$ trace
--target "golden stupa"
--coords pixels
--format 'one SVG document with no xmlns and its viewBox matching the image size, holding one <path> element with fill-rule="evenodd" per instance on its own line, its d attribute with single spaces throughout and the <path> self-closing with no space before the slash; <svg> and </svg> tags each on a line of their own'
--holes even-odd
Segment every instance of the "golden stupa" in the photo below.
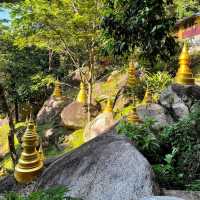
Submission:
<svg viewBox="0 0 200 200">
<path fill-rule="evenodd" d="M 193 78 L 192 69 L 191 71 L 189 64 L 190 66 L 190 57 L 187 43 L 184 43 L 184 44 L 181 54 L 179 58 L 179 62 L 180 66 L 176 75 L 175 79 L 175 83 L 179 84 L 188 85 L 194 85 L 195 81 L 194 76 Z"/>
<path fill-rule="evenodd" d="M 112 112 L 113 112 L 113 106 L 112 102 L 110 98 L 108 98 L 106 105 L 103 112 L 105 113 Z"/>
<path fill-rule="evenodd" d="M 80 89 L 79 93 L 77 97 L 77 102 L 79 102 L 85 104 L 87 101 L 87 96 L 85 86 L 83 82 L 81 82 L 80 85 Z"/>
<path fill-rule="evenodd" d="M 128 74 L 127 86 L 130 87 L 131 87 L 135 84 L 137 80 L 136 75 L 136 69 L 133 62 L 132 63 L 132 59 L 129 63 Z"/>
<path fill-rule="evenodd" d="M 6 174 L 4 168 L 2 168 L 4 167 L 0 168 L 0 177 L 3 176 L 7 175 Z"/>
<path fill-rule="evenodd" d="M 41 143 L 38 151 L 41 162 L 42 162 L 46 159 L 45 158 L 43 150 L 42 145 Z"/>
<path fill-rule="evenodd" d="M 57 100 L 60 100 L 62 97 L 62 91 L 61 82 L 58 80 L 56 80 L 55 85 L 54 91 L 52 96 Z"/>
<path fill-rule="evenodd" d="M 135 124 L 136 123 L 137 124 L 141 122 L 141 121 L 138 115 L 136 110 L 136 106 L 134 105 L 132 108 L 132 109 L 129 113 L 127 117 L 128 122 L 130 123 L 134 123 Z"/>
<path fill-rule="evenodd" d="M 153 103 L 153 96 L 150 90 L 149 91 L 148 87 L 145 93 L 144 100 L 143 98 L 142 104 L 149 104 Z"/>
<path fill-rule="evenodd" d="M 20 158 L 17 165 L 16 164 L 14 175 L 16 179 L 19 183 L 28 183 L 32 181 L 41 173 L 43 166 L 43 161 L 42 161 L 38 151 L 36 149 L 38 142 L 38 136 L 35 131 L 35 126 L 33 121 L 31 119 L 28 124 L 27 128 L 22 138 L 22 144 L 23 150 L 21 154 Z"/>
</svg>

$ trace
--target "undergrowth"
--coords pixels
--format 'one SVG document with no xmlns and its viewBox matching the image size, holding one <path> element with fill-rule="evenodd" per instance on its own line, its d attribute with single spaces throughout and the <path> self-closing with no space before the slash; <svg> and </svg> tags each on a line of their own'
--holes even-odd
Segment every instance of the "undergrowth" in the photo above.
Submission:
<svg viewBox="0 0 200 200">
<path fill-rule="evenodd" d="M 153 129 L 154 121 L 148 118 L 143 124 L 136 125 L 128 123 L 124 121 L 119 124 L 118 129 L 118 134 L 124 134 L 134 141 L 134 142 L 137 147 L 149 161 L 153 166 L 158 181 L 161 186 L 172 189 L 200 190 L 200 124 L 200 108 L 199 104 L 189 116 L 182 119 L 176 123 L 169 125 L 164 128 L 159 132 Z"/>
</svg>

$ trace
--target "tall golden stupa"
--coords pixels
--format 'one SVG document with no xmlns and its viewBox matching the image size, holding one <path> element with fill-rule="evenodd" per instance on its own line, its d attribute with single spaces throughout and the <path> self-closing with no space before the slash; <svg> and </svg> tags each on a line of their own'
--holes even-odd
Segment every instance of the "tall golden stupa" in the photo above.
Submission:
<svg viewBox="0 0 200 200">
<path fill-rule="evenodd" d="M 28 124 L 27 128 L 22 138 L 22 144 L 23 150 L 21 154 L 20 158 L 17 165 L 16 164 L 14 175 L 16 179 L 19 183 L 28 183 L 32 181 L 41 173 L 43 166 L 43 162 L 39 153 L 36 149 L 36 147 L 38 143 L 38 136 L 35 130 L 35 126 L 33 120 L 30 120 Z"/>
<path fill-rule="evenodd" d="M 57 100 L 60 100 L 62 97 L 62 91 L 61 82 L 57 79 L 55 83 L 55 86 L 54 91 L 52 96 Z"/>
<path fill-rule="evenodd" d="M 129 65 L 128 72 L 128 76 L 127 85 L 128 87 L 132 87 L 136 82 L 137 81 L 136 74 L 136 69 L 132 60 L 130 60 Z"/>
<path fill-rule="evenodd" d="M 108 98 L 107 101 L 106 105 L 103 112 L 105 113 L 112 112 L 113 112 L 113 106 L 112 102 L 110 98 Z"/>
<path fill-rule="evenodd" d="M 184 44 L 181 54 L 179 58 L 179 62 L 180 66 L 176 75 L 175 79 L 175 83 L 185 85 L 193 85 L 195 84 L 195 80 L 192 73 L 192 69 L 191 71 L 189 64 L 190 66 L 190 57 L 187 43 L 184 43 Z"/>
<path fill-rule="evenodd" d="M 153 103 L 153 97 L 151 96 L 153 96 L 150 90 L 149 91 L 148 87 L 145 93 L 144 100 L 143 98 L 142 104 L 149 104 Z"/>
<path fill-rule="evenodd" d="M 83 82 L 81 82 L 80 85 L 80 89 L 79 93 L 77 97 L 77 102 L 79 102 L 85 104 L 87 101 L 87 96 L 85 86 Z"/>
</svg>

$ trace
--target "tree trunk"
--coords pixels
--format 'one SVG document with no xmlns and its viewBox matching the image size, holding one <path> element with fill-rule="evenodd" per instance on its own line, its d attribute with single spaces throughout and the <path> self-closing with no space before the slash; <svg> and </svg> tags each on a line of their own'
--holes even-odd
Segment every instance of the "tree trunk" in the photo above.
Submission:
<svg viewBox="0 0 200 200">
<path fill-rule="evenodd" d="M 52 49 L 49 49 L 49 72 L 53 71 L 52 70 L 52 61 L 53 53 Z"/>
<path fill-rule="evenodd" d="M 19 122 L 19 108 L 17 99 L 16 98 L 14 103 L 15 105 L 15 118 L 16 122 Z"/>
<path fill-rule="evenodd" d="M 14 166 L 16 164 L 18 156 L 17 155 L 14 142 L 15 127 L 14 126 L 12 114 L 10 111 L 9 106 L 8 106 L 5 94 L 3 86 L 0 83 L 0 98 L 2 101 L 2 103 L 4 107 L 5 112 L 7 113 L 9 125 L 10 129 L 8 137 L 8 140 L 10 152 L 11 158 L 13 162 Z"/>
<path fill-rule="evenodd" d="M 91 50 L 90 55 L 89 73 L 88 88 L 88 122 L 90 122 L 91 118 L 91 106 L 92 102 L 93 90 L 93 82 L 94 76 L 93 78 L 94 74 L 94 64 L 95 60 L 94 55 L 94 49 L 92 46 Z"/>
</svg>

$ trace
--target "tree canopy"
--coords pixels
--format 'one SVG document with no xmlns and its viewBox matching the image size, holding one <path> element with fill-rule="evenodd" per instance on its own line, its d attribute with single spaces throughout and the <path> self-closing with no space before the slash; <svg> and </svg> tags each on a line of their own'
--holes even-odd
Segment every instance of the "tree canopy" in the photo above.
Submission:
<svg viewBox="0 0 200 200">
<path fill-rule="evenodd" d="M 167 10 L 168 5 L 165 1 L 155 0 L 126 1 L 122 0 L 117 1 L 113 0 L 105 0 L 104 11 L 104 17 L 102 27 L 104 28 L 104 32 L 105 36 L 108 40 L 108 45 L 113 45 L 113 49 L 115 54 L 121 54 L 125 52 L 131 52 L 138 48 L 141 53 L 139 54 L 149 60 L 152 66 L 156 62 L 158 58 L 165 60 L 169 59 L 171 55 L 175 54 L 175 41 L 171 33 L 173 27 L 176 21 L 176 17 L 170 14 Z"/>
</svg>

